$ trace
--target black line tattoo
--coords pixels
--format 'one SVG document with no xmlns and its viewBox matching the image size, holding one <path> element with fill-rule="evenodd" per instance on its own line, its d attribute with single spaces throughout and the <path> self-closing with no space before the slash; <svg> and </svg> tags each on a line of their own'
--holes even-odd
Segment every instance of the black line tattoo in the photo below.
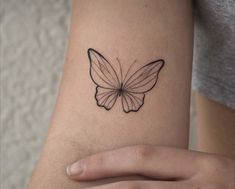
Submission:
<svg viewBox="0 0 235 189">
<path fill-rule="evenodd" d="M 158 80 L 158 76 L 165 63 L 163 59 L 156 60 L 149 63 L 140 68 L 130 75 L 131 70 L 136 61 L 133 62 L 124 75 L 121 64 L 119 58 L 116 58 L 119 66 L 119 74 L 106 58 L 97 51 L 91 48 L 87 50 L 90 63 L 90 75 L 92 80 L 96 86 L 95 98 L 98 106 L 103 107 L 107 110 L 110 110 L 114 105 L 118 97 L 122 98 L 121 99 L 122 107 L 125 113 L 133 112 L 137 112 L 144 104 L 145 94 L 152 89 L 156 84 Z"/>
</svg>

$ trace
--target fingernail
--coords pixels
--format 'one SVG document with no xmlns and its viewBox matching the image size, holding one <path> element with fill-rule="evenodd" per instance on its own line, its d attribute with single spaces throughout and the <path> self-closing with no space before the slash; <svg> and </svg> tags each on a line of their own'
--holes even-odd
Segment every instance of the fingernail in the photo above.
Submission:
<svg viewBox="0 0 235 189">
<path fill-rule="evenodd" d="M 81 174 L 83 172 L 83 168 L 80 162 L 76 162 L 71 165 L 67 167 L 66 171 L 68 176 L 72 176 Z"/>
</svg>

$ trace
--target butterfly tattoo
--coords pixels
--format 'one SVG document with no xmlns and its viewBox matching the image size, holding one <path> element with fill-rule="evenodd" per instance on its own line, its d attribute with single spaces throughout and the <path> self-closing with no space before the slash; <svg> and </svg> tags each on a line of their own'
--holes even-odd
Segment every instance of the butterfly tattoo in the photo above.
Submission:
<svg viewBox="0 0 235 189">
<path fill-rule="evenodd" d="M 88 56 L 90 63 L 90 75 L 92 80 L 96 86 L 95 98 L 99 107 L 103 107 L 107 110 L 110 110 L 112 108 L 119 97 L 121 98 L 122 108 L 125 113 L 133 112 L 137 112 L 144 104 L 145 94 L 152 89 L 156 85 L 160 71 L 164 65 L 164 60 L 160 59 L 147 64 L 135 71 L 131 75 L 131 70 L 134 63 L 130 66 L 125 75 L 123 75 L 121 64 L 118 58 L 117 59 L 119 66 L 119 72 L 114 68 L 106 58 L 97 51 L 89 47 L 88 52 Z"/>
</svg>

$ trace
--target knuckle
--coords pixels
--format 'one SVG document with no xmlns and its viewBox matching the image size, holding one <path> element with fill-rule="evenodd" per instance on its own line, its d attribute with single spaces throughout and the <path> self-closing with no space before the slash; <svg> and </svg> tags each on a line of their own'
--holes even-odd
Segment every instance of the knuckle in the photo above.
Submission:
<svg viewBox="0 0 235 189">
<path fill-rule="evenodd" d="M 150 146 L 144 145 L 138 145 L 140 146 L 136 146 L 135 149 L 134 147 L 132 153 L 140 160 L 145 160 L 151 156 L 152 152 L 152 148 Z"/>
<path fill-rule="evenodd" d="M 213 158 L 213 163 L 214 165 L 219 167 L 223 167 L 227 165 L 227 159 L 224 157 L 217 155 L 217 156 Z"/>
<path fill-rule="evenodd" d="M 227 179 L 234 176 L 235 171 L 235 162 L 232 160 L 228 158 L 221 156 L 218 155 L 214 156 L 210 155 L 202 158 L 200 167 L 202 167 L 204 171 L 204 173 L 209 174 L 213 177 L 217 178 L 218 177 L 224 177 L 224 175 L 227 175 L 226 178 Z M 233 176 L 231 176 L 232 174 Z"/>
<path fill-rule="evenodd" d="M 227 167 L 227 162 L 226 158 L 217 156 L 213 157 L 215 156 L 209 156 L 205 158 L 204 159 L 204 165 L 205 165 L 204 167 L 209 171 L 218 171 L 224 168 L 225 167 Z"/>
<path fill-rule="evenodd" d="M 148 162 L 151 157 L 153 153 L 153 151 L 152 147 L 145 145 L 139 145 L 137 146 L 131 147 L 127 152 L 129 153 L 128 156 L 132 157 L 132 161 L 130 162 L 130 166 L 132 170 L 136 170 L 137 171 L 144 168 L 142 167 Z"/>
</svg>

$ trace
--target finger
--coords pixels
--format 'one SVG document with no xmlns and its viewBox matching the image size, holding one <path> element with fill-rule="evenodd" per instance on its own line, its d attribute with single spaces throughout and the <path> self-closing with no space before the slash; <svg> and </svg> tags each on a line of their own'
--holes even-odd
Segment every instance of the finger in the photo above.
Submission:
<svg viewBox="0 0 235 189">
<path fill-rule="evenodd" d="M 193 189 L 193 185 L 188 183 L 178 182 L 171 182 L 153 181 L 123 181 L 119 182 L 108 184 L 97 186 L 89 188 L 87 189 L 127 189 L 125 188 L 132 189 L 174 189 Z M 195 186 L 194 187 L 195 189 Z"/>
<path fill-rule="evenodd" d="M 126 147 L 93 155 L 83 159 L 79 161 L 68 167 L 67 172 L 68 176 L 72 179 L 83 180 L 93 180 L 112 177 L 132 175 L 136 175 L 136 174 L 160 180 L 176 180 L 185 179 L 191 177 L 195 172 L 195 164 L 197 156 L 198 156 L 196 152 L 191 152 L 186 150 L 166 147 L 146 146 L 140 145 L 142 146 L 134 146 Z"/>
</svg>

